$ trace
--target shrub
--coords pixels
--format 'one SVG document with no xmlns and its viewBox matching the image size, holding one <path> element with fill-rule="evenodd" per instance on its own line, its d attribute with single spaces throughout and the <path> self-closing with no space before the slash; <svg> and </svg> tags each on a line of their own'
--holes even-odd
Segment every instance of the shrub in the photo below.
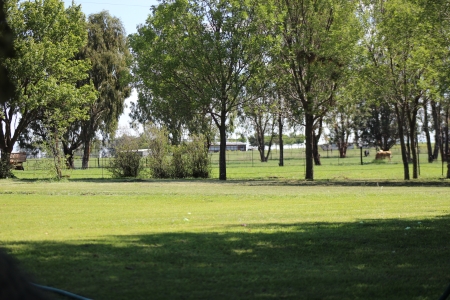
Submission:
<svg viewBox="0 0 450 300">
<path fill-rule="evenodd" d="M 147 130 L 146 135 L 148 139 L 148 147 L 150 155 L 148 160 L 148 164 L 153 178 L 171 178 L 171 166 L 170 162 L 168 158 L 168 154 L 170 150 L 170 146 L 167 131 L 164 129 L 160 129 L 154 126 L 150 126 Z"/>
<path fill-rule="evenodd" d="M 186 156 L 186 151 L 187 147 L 184 145 L 173 145 L 172 148 L 171 172 L 171 177 L 176 178 L 183 178 L 190 177 L 190 172 L 189 159 L 187 155 Z"/>
<path fill-rule="evenodd" d="M 205 141 L 203 137 L 194 136 L 190 142 L 183 143 L 182 145 L 170 145 L 168 134 L 167 130 L 158 128 L 155 126 L 146 127 L 145 135 L 148 140 L 148 147 L 150 155 L 148 159 L 148 164 L 152 178 L 186 178 L 190 177 L 201 178 L 207 178 L 210 174 L 210 163 Z"/>
<path fill-rule="evenodd" d="M 199 178 L 209 178 L 211 171 L 210 158 L 209 160 L 208 149 L 204 137 L 200 136 L 193 136 L 191 142 L 186 144 L 186 154 L 189 159 L 188 164 L 188 168 L 190 172 L 190 177 Z"/>
<path fill-rule="evenodd" d="M 140 172 L 143 168 L 141 156 L 137 151 L 121 151 L 116 154 L 115 158 L 111 160 L 110 165 L 107 170 L 112 173 L 112 176 L 116 178 L 133 177 L 139 177 Z"/>
<path fill-rule="evenodd" d="M 121 137 L 119 146 L 115 149 L 115 157 L 111 160 L 108 168 L 107 168 L 110 173 L 111 171 L 113 178 L 135 177 L 134 178 L 138 177 L 144 166 L 143 167 L 142 155 L 137 151 L 139 146 L 135 138 L 131 136 L 125 135 Z"/>
</svg>

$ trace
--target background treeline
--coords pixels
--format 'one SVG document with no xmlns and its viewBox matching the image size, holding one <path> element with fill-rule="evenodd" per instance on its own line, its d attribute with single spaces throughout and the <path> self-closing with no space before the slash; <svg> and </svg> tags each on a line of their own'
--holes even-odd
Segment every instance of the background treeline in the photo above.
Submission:
<svg viewBox="0 0 450 300">
<path fill-rule="evenodd" d="M 43 0 L 31 2 L 6 1 L 4 11 L 7 23 L 2 23 L 2 36 L 11 36 L 14 55 L 1 53 L 1 66 L 6 70 L 14 88 L 13 92 L 2 89 L 2 110 L 0 114 L 0 147 L 2 155 L 0 178 L 11 176 L 7 162 L 16 142 L 23 148 L 41 148 L 59 158 L 55 160 L 56 175 L 60 176 L 62 165 L 73 167 L 73 152 L 80 147 L 84 148 L 83 167 L 88 167 L 90 147 L 95 139 L 112 140 L 117 129 L 117 122 L 132 88 L 137 89 L 138 101 L 132 105 L 131 116 L 136 123 L 154 124 L 166 133 L 171 146 L 186 145 L 196 136 L 203 136 L 205 149 L 217 139 L 220 143 L 219 162 L 219 179 L 226 180 L 226 142 L 228 137 L 239 128 L 252 145 L 258 148 L 260 161 L 266 161 L 272 144 L 280 145 L 279 166 L 283 166 L 283 145 L 291 143 L 287 136 L 291 132 L 303 132 L 305 145 L 305 179 L 314 180 L 314 165 L 320 165 L 319 139 L 338 146 L 340 158 L 346 158 L 347 144 L 354 142 L 361 146 L 388 150 L 395 145 L 400 146 L 405 179 L 418 178 L 418 141 L 426 140 L 429 163 L 440 157 L 448 162 L 449 82 L 450 1 L 446 0 L 312 0 L 231 0 L 164 0 L 154 7 L 145 23 L 139 26 L 138 32 L 127 37 L 119 20 L 103 11 L 85 18 L 77 4 L 67 8 L 58 0 Z M 174 158 L 176 151 L 169 151 Z"/>
</svg>

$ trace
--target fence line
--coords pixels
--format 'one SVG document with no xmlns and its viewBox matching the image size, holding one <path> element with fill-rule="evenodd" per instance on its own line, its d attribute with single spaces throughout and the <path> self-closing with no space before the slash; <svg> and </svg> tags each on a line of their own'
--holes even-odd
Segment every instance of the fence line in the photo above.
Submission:
<svg viewBox="0 0 450 300">
<path fill-rule="evenodd" d="M 279 150 L 277 149 L 271 151 L 267 162 L 261 162 L 258 150 L 248 151 L 227 151 L 226 155 L 227 173 L 232 175 L 233 178 L 269 178 L 273 176 L 290 177 L 302 178 L 305 172 L 305 148 L 284 148 L 284 168 L 279 168 Z M 107 169 L 110 163 L 111 158 L 102 156 L 100 151 L 95 148 L 90 156 L 89 169 L 82 169 L 82 151 L 78 151 L 78 154 L 74 156 L 74 162 L 75 170 L 63 170 L 72 178 L 111 178 L 111 174 Z M 341 173 L 346 171 L 338 166 L 347 166 L 354 170 L 360 169 L 361 161 L 361 153 L 360 149 L 348 149 L 346 158 L 339 158 L 339 151 L 335 150 L 324 151 L 319 149 L 322 166 L 331 166 L 326 170 L 333 170 L 329 172 Z M 49 169 L 50 160 L 41 158 L 28 158 L 24 164 L 25 172 L 17 170 L 15 174 L 20 178 L 44 178 L 49 176 L 44 171 Z M 210 153 L 210 159 L 214 179 L 218 173 L 219 163 L 219 153 Z M 362 155 L 362 161 L 364 165 L 377 163 L 375 156 L 376 152 L 374 148 L 370 148 L 368 156 Z M 392 151 L 392 157 L 389 164 L 402 164 L 401 154 L 400 149 L 394 148 Z M 428 163 L 426 147 L 420 147 L 419 166 Z M 433 167 L 433 174 L 439 175 L 444 174 L 444 166 L 443 161 L 439 160 L 442 164 L 434 162 Z"/>
</svg>

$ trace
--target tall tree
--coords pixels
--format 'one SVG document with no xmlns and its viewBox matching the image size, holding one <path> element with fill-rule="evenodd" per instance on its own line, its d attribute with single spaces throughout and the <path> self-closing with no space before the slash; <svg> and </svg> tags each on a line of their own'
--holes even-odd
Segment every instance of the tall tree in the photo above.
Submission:
<svg viewBox="0 0 450 300">
<path fill-rule="evenodd" d="M 83 80 L 90 63 L 85 60 L 75 60 L 75 55 L 86 42 L 86 34 L 84 17 L 79 6 L 71 6 L 65 10 L 63 2 L 58 0 L 41 0 L 23 2 L 7 0 L 7 19 L 13 32 L 15 56 L 2 61 L 3 65 L 10 71 L 10 78 L 14 83 L 15 89 L 13 94 L 2 101 L 0 117 L 0 148 L 3 154 L 2 161 L 7 165 L 11 153 L 18 138 L 31 122 L 42 116 L 43 111 L 66 107 L 82 107 L 92 99 L 92 88 L 89 84 L 79 88 L 74 84 L 79 80 Z M 5 177 L 5 173 L 1 172 L 0 177 Z"/>
<path fill-rule="evenodd" d="M 268 59 L 266 52 L 269 45 L 269 40 L 262 30 L 263 26 L 262 17 L 265 13 L 265 6 L 258 1 L 250 0 L 191 0 L 175 0 L 173 1 L 162 1 L 154 10 L 145 23 L 131 39 L 131 45 L 137 62 L 135 72 L 138 81 L 143 84 L 139 87 L 151 93 L 154 101 L 175 99 L 169 93 L 176 95 L 178 100 L 186 102 L 191 108 L 186 112 L 206 113 L 203 117 L 209 116 L 219 131 L 220 139 L 219 170 L 219 179 L 226 180 L 226 139 L 233 116 L 245 97 L 241 97 L 248 80 L 253 76 L 266 64 Z"/>
<path fill-rule="evenodd" d="M 423 7 L 413 1 L 405 0 L 394 0 L 390 1 L 375 1 L 370 8 L 371 14 L 368 24 L 377 26 L 372 35 L 367 35 L 366 45 L 374 67 L 371 78 L 367 81 L 379 86 L 384 98 L 394 108 L 398 126 L 405 180 L 410 180 L 409 161 L 411 157 L 413 164 L 413 179 L 418 177 L 417 139 L 416 134 L 418 113 L 429 93 L 433 88 L 433 83 L 436 79 L 435 75 L 439 46 L 432 34 L 433 29 L 424 12 Z"/>
<path fill-rule="evenodd" d="M 82 168 L 88 168 L 89 159 L 92 141 L 100 130 L 104 138 L 113 135 L 117 128 L 119 117 L 123 112 L 125 99 L 130 96 L 131 90 L 131 80 L 130 73 L 131 55 L 128 48 L 125 30 L 120 20 L 116 17 L 111 16 L 106 10 L 99 13 L 88 16 L 88 41 L 86 47 L 83 48 L 80 54 L 80 58 L 88 59 L 92 62 L 92 67 L 88 73 L 89 75 L 87 80 L 91 81 L 98 92 L 98 97 L 94 104 L 89 106 L 89 118 L 81 123 L 79 129 L 77 124 L 66 133 L 66 137 L 75 132 L 79 132 L 78 142 L 84 144 L 84 152 L 82 162 Z M 70 140 L 66 139 L 65 144 Z"/>
<path fill-rule="evenodd" d="M 3 104 L 8 98 L 12 96 L 14 91 L 12 83 L 9 78 L 9 74 L 8 70 L 4 64 L 4 60 L 7 58 L 11 58 L 14 56 L 13 39 L 13 33 L 10 27 L 7 22 L 5 12 L 5 2 L 2 0 L 0 0 L 0 104 Z M 9 161 L 5 160 L 0 161 L 0 177 L 10 177 L 10 170 Z M 0 117 L 2 116 L 2 112 L 0 110 Z M 0 157 L 1 155 L 1 149 L 0 151 Z"/>
<path fill-rule="evenodd" d="M 353 55 L 353 51 L 359 38 L 359 27 L 355 12 L 355 1 L 327 0 L 302 0 L 298 1 L 286 0 L 277 0 L 278 11 L 281 17 L 280 32 L 282 38 L 279 56 L 274 57 L 285 70 L 280 74 L 286 74 L 291 87 L 285 91 L 287 98 L 292 99 L 293 103 L 292 109 L 302 108 L 304 115 L 306 166 L 305 180 L 314 180 L 313 165 L 314 148 L 318 140 L 315 129 L 320 130 L 323 117 L 334 103 L 336 90 L 348 69 L 348 65 Z"/>
<path fill-rule="evenodd" d="M 1 0 L 0 3 L 0 103 L 4 102 L 11 96 L 13 92 L 12 83 L 9 79 L 8 70 L 4 64 L 4 60 L 7 58 L 11 58 L 14 56 L 13 39 L 13 33 L 10 27 L 7 22 L 5 11 L 5 1 Z"/>
</svg>

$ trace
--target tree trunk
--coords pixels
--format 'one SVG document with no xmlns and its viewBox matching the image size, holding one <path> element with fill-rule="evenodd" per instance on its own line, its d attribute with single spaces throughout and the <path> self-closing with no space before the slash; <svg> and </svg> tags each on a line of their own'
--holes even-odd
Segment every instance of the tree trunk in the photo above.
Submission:
<svg viewBox="0 0 450 300">
<path fill-rule="evenodd" d="M 220 142 L 219 161 L 219 180 L 225 180 L 227 179 L 226 168 L 226 126 L 226 115 L 222 111 L 221 116 L 221 123 L 219 127 Z"/>
<path fill-rule="evenodd" d="M 318 140 L 317 136 L 313 133 L 314 136 L 313 141 L 313 153 L 314 163 L 316 166 L 320 166 L 321 164 L 320 155 L 318 149 Z"/>
<path fill-rule="evenodd" d="M 89 167 L 89 161 L 91 149 L 91 144 L 90 139 L 85 141 L 84 142 L 84 148 L 82 162 L 82 169 L 88 169 Z"/>
<path fill-rule="evenodd" d="M 257 127 L 257 133 L 258 149 L 260 157 L 260 161 L 263 162 L 267 162 L 267 161 L 265 157 L 265 139 L 264 132 L 260 129 L 262 128 Z"/>
<path fill-rule="evenodd" d="M 428 113 L 427 108 L 427 104 L 425 104 L 424 107 L 424 125 L 423 129 L 425 133 L 426 137 L 427 145 L 427 150 L 428 162 L 431 163 L 433 162 L 433 156 L 432 149 L 430 132 L 429 127 Z"/>
<path fill-rule="evenodd" d="M 75 149 L 72 149 L 72 147 L 63 142 L 63 150 L 64 156 L 66 159 L 66 166 L 70 169 L 75 169 L 74 162 L 74 153 Z"/>
<path fill-rule="evenodd" d="M 446 178 L 449 179 L 450 179 L 450 155 L 447 155 L 447 174 Z"/>
<path fill-rule="evenodd" d="M 305 112 L 305 165 L 306 163 L 305 170 L 306 168 L 305 176 L 305 180 L 309 180 L 313 181 L 314 180 L 313 165 L 314 131 L 314 117 L 311 113 Z"/>
<path fill-rule="evenodd" d="M 405 141 L 405 137 L 404 128 L 403 124 L 405 124 L 404 119 L 404 113 L 403 108 L 401 112 L 400 109 L 396 103 L 395 108 L 398 123 L 399 135 L 401 147 L 401 152 L 404 171 L 404 180 L 410 180 L 409 169 L 409 165 L 407 153 L 407 149 Z"/>
<path fill-rule="evenodd" d="M 1 151 L 0 168 L 0 179 L 5 179 L 13 176 L 12 171 L 11 173 L 12 167 L 10 164 L 10 158 L 11 152 L 5 151 Z"/>
<path fill-rule="evenodd" d="M 445 118 L 444 137 L 443 142 L 444 142 L 443 146 L 444 152 L 443 160 L 449 162 L 449 154 L 450 156 L 449 149 L 449 108 L 447 107 L 446 109 Z"/>
<path fill-rule="evenodd" d="M 320 166 L 321 164 L 320 156 L 319 151 L 318 142 L 319 142 L 322 131 L 322 118 L 320 118 L 318 130 L 318 132 L 316 135 L 314 128 L 313 131 L 313 153 L 314 161 L 315 165 Z"/>
<path fill-rule="evenodd" d="M 279 137 L 279 166 L 284 166 L 284 153 L 283 134 L 283 129 L 282 114 L 280 113 L 278 117 Z"/>
<path fill-rule="evenodd" d="M 346 158 L 347 144 L 348 143 L 339 143 L 338 146 L 339 148 L 340 158 Z"/>
<path fill-rule="evenodd" d="M 440 109 L 436 103 L 435 101 L 431 101 L 432 114 L 433 120 L 433 124 L 435 135 L 435 143 L 433 155 L 433 159 L 438 159 L 439 151 L 442 147 L 441 127 L 440 116 Z"/>
<path fill-rule="evenodd" d="M 410 144 L 411 157 L 413 165 L 413 179 L 417 179 L 418 177 L 418 164 L 416 138 L 416 117 L 412 117 L 410 120 L 409 130 Z"/>
<path fill-rule="evenodd" d="M 53 156 L 54 165 L 56 173 L 57 178 L 59 181 L 62 177 L 61 162 L 61 158 L 60 151 L 58 146 L 59 140 L 58 135 L 58 131 L 54 131 L 53 135 L 54 136 L 50 135 L 51 138 L 49 142 L 49 146 L 52 152 Z"/>
<path fill-rule="evenodd" d="M 265 162 L 269 161 L 268 160 L 268 158 L 271 152 L 271 148 L 273 139 L 273 136 L 272 136 L 269 142 L 268 149 L 268 151 L 265 157 L 264 158 Z"/>
<path fill-rule="evenodd" d="M 406 151 L 408 162 L 409 164 L 411 161 L 411 150 L 410 137 L 408 129 L 409 128 L 405 126 L 404 128 L 404 132 L 406 135 Z"/>
</svg>

